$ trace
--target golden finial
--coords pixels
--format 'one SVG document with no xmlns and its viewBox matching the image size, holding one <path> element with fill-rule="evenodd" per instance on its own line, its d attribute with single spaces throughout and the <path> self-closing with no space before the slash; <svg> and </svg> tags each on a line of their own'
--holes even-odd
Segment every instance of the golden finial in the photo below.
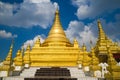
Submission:
<svg viewBox="0 0 120 80">
<path fill-rule="evenodd" d="M 74 40 L 74 47 L 79 47 L 76 37 Z"/>
<path fill-rule="evenodd" d="M 12 53 L 14 41 L 13 39 L 9 50 L 9 54 L 13 54 Z"/>
<path fill-rule="evenodd" d="M 94 52 L 94 48 L 92 46 L 91 51 L 93 54 Z"/>
<path fill-rule="evenodd" d="M 21 50 L 18 50 L 17 54 L 18 52 L 18 56 L 21 52 Z"/>
<path fill-rule="evenodd" d="M 100 20 L 98 20 L 98 28 L 101 29 L 102 29 L 102 26 Z"/>
<path fill-rule="evenodd" d="M 12 43 L 11 44 L 10 49 L 13 49 L 14 39 L 12 39 Z"/>
<path fill-rule="evenodd" d="M 30 44 L 28 44 L 26 50 L 30 50 L 31 48 Z"/>
<path fill-rule="evenodd" d="M 74 42 L 77 42 L 77 39 L 75 37 Z"/>
<path fill-rule="evenodd" d="M 35 41 L 35 44 L 40 44 L 40 38 L 39 35 Z"/>
<path fill-rule="evenodd" d="M 41 36 L 38 36 L 34 43 L 34 47 L 40 47 L 41 46 L 40 37 Z"/>
<path fill-rule="evenodd" d="M 86 47 L 84 42 L 83 44 L 82 48 L 83 46 L 83 51 L 86 51 Z"/>
<path fill-rule="evenodd" d="M 21 51 L 23 54 L 24 50 L 24 49 L 25 48 L 21 47 Z"/>
<path fill-rule="evenodd" d="M 57 6 L 55 13 L 55 14 L 59 14 L 59 10 Z"/>
</svg>

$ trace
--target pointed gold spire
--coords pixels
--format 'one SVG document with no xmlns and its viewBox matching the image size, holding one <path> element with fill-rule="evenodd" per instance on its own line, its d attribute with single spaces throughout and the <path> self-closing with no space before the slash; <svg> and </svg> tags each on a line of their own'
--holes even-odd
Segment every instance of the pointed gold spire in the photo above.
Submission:
<svg viewBox="0 0 120 80">
<path fill-rule="evenodd" d="M 74 42 L 74 47 L 78 47 L 77 48 L 79 47 L 78 42 L 75 37 Z"/>
<path fill-rule="evenodd" d="M 99 38 L 100 40 L 104 40 L 108 38 L 107 37 L 102 27 L 100 20 L 98 20 L 98 24 L 99 34 Z"/>
<path fill-rule="evenodd" d="M 85 51 L 87 50 L 85 44 L 83 42 L 82 50 Z"/>
<path fill-rule="evenodd" d="M 55 14 L 55 16 L 53 24 L 51 29 L 47 38 L 43 44 L 43 46 L 53 46 L 51 45 L 58 46 L 71 46 L 71 44 L 68 39 L 67 39 L 64 31 L 61 24 L 60 20 L 59 13 L 58 9 L 56 9 Z"/>
<path fill-rule="evenodd" d="M 15 58 L 14 59 L 15 66 L 22 66 L 23 65 L 23 61 L 22 52 L 23 51 L 19 50 L 18 51 Z"/>
<path fill-rule="evenodd" d="M 34 47 L 40 47 L 41 45 L 40 41 L 40 37 L 39 36 L 35 42 Z"/>
<path fill-rule="evenodd" d="M 13 41 L 12 44 L 11 44 L 9 52 L 4 62 L 4 65 L 9 65 L 9 67 L 12 63 L 12 57 L 13 45 Z"/>
<path fill-rule="evenodd" d="M 31 46 L 29 45 L 31 44 L 29 44 L 26 49 L 26 51 L 30 51 Z"/>
<path fill-rule="evenodd" d="M 96 56 L 94 50 L 94 48 L 91 48 L 91 55 L 92 53 L 91 61 L 90 70 L 95 71 L 100 70 L 100 66 L 98 66 L 99 64 L 99 60 Z M 95 75 L 94 74 L 94 76 L 95 76 Z"/>
<path fill-rule="evenodd" d="M 30 49 L 31 51 L 30 47 L 30 43 L 27 47 L 25 52 L 24 53 L 24 57 L 23 58 L 25 66 L 26 67 L 29 67 L 30 61 Z M 27 65 L 28 66 L 26 66 L 26 65 Z"/>
<path fill-rule="evenodd" d="M 83 52 L 83 59 L 82 64 L 84 68 L 83 70 L 86 71 L 85 68 L 86 67 L 90 66 L 91 58 L 90 58 L 86 49 L 86 47 L 84 43 L 83 44 L 82 48 Z"/>
<path fill-rule="evenodd" d="M 13 40 L 12 43 L 10 47 L 10 49 L 6 58 L 3 62 L 3 66 L 0 67 L 0 70 L 6 71 L 10 71 L 12 69 L 11 64 L 12 66 L 12 54 L 13 44 Z"/>
</svg>

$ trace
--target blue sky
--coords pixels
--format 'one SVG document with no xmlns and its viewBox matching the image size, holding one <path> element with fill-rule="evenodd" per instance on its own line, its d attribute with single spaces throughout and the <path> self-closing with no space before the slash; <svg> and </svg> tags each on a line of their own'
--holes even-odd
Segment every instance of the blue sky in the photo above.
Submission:
<svg viewBox="0 0 120 80">
<path fill-rule="evenodd" d="M 41 38 L 41 42 L 43 42 L 45 38 L 46 38 L 49 31 L 53 22 L 55 9 L 56 9 L 56 6 L 59 6 L 60 16 L 61 22 L 66 34 L 66 35 L 70 40 L 72 44 L 74 37 L 75 39 L 76 37 L 81 47 L 84 42 L 89 49 L 90 43 L 89 43 L 91 39 L 94 45 L 96 41 L 98 36 L 97 21 L 99 19 L 101 20 L 103 27 L 104 30 L 108 37 L 114 41 L 120 42 L 120 0 L 0 0 L 0 58 L 3 59 L 6 57 L 13 38 L 14 38 L 14 41 L 13 58 L 16 54 L 17 50 L 23 47 L 25 48 L 28 44 L 32 44 L 30 45 L 33 46 L 34 42 L 39 35 Z"/>
</svg>

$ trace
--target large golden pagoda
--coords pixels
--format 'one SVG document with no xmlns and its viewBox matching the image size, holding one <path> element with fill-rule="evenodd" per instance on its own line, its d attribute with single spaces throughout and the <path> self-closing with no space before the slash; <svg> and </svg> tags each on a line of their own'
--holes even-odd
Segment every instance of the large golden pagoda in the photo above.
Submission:
<svg viewBox="0 0 120 80">
<path fill-rule="evenodd" d="M 84 44 L 82 48 L 80 48 L 77 40 L 75 38 L 73 43 L 72 43 L 68 40 L 62 27 L 60 20 L 58 8 L 55 13 L 55 16 L 53 24 L 51 29 L 46 39 L 42 44 L 39 37 L 38 38 L 35 42 L 33 47 L 32 48 L 29 44 L 26 49 L 27 50 L 18 50 L 17 54 L 16 52 L 16 56 L 13 61 L 12 58 L 12 52 L 13 44 L 10 48 L 8 55 L 4 61 L 2 66 L 0 66 L 0 74 L 2 71 L 6 71 L 8 77 L 8 74 L 11 70 L 16 71 L 21 71 L 25 68 L 34 67 L 75 67 L 81 69 L 83 69 L 84 72 L 92 72 L 93 76 L 97 77 L 95 73 L 98 71 L 100 72 L 101 67 L 97 65 L 101 64 L 99 63 L 105 63 L 105 61 L 108 65 L 108 70 L 110 74 L 106 74 L 106 77 L 109 78 L 111 77 L 111 73 L 113 75 L 112 78 L 116 77 L 119 78 L 120 70 L 120 66 L 117 66 L 117 60 L 119 60 L 114 57 L 117 53 L 117 55 L 120 55 L 120 46 L 117 46 L 119 45 L 115 43 L 110 40 L 105 33 L 99 20 L 98 21 L 98 31 L 99 29 L 98 35 L 98 39 L 96 44 L 95 47 L 92 47 L 91 52 L 88 52 L 85 45 Z M 12 63 L 14 63 L 14 68 L 12 67 L 13 65 Z"/>
<path fill-rule="evenodd" d="M 24 56 L 27 58 L 24 58 L 24 65 L 29 64 L 29 66 L 77 66 L 78 56 L 80 52 L 80 49 L 76 40 L 74 43 L 75 44 L 71 44 L 68 39 L 67 39 L 64 31 L 61 24 L 59 16 L 59 13 L 58 8 L 55 13 L 55 15 L 54 22 L 50 31 L 46 40 L 41 44 L 40 39 L 38 38 L 35 43 L 32 49 L 28 48 L 27 47 L 27 52 L 25 52 Z M 27 63 L 28 62 L 30 63 Z"/>
</svg>

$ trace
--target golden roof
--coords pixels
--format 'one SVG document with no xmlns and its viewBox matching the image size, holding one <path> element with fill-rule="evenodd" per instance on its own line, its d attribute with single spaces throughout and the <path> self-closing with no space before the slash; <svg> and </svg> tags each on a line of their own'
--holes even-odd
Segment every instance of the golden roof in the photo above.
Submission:
<svg viewBox="0 0 120 80">
<path fill-rule="evenodd" d="M 58 8 L 55 13 L 55 15 L 54 22 L 50 31 L 47 38 L 43 44 L 41 45 L 44 46 L 71 46 L 71 44 L 68 39 L 67 39 L 64 31 L 61 24 L 59 14 Z"/>
</svg>

